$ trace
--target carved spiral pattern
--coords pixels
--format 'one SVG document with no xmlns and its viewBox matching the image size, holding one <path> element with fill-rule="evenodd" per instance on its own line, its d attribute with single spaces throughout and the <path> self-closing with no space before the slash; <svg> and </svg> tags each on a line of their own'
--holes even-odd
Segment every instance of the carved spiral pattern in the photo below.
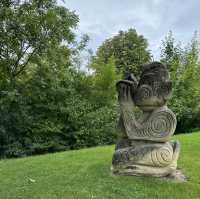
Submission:
<svg viewBox="0 0 200 199">
<path fill-rule="evenodd" d="M 153 92 L 150 86 L 146 85 L 144 85 L 140 87 L 138 91 L 137 99 L 140 100 L 142 100 L 147 99 L 153 95 Z"/>
<path fill-rule="evenodd" d="M 173 158 L 173 151 L 172 147 L 168 146 L 165 146 L 159 149 L 155 150 L 154 149 L 151 153 L 151 159 L 154 166 L 164 167 L 168 165 L 172 162 Z"/>
<path fill-rule="evenodd" d="M 141 133 L 145 136 L 149 137 L 160 138 L 166 137 L 171 135 L 174 133 L 176 126 L 176 118 L 172 111 L 167 110 L 169 111 L 160 111 L 153 114 L 152 115 L 147 123 L 146 127 L 141 131 L 139 132 Z"/>
<path fill-rule="evenodd" d="M 153 144 L 145 146 L 145 144 L 141 146 L 142 145 L 136 145 L 133 147 L 129 147 L 122 149 L 116 150 L 113 156 L 113 158 L 112 163 L 115 165 L 123 163 L 131 162 L 133 164 L 145 165 L 149 166 L 160 167 L 165 167 L 169 165 L 173 162 L 174 158 L 174 153 L 173 146 L 168 142 L 169 143 L 162 144 L 162 146 L 159 144 Z"/>
</svg>

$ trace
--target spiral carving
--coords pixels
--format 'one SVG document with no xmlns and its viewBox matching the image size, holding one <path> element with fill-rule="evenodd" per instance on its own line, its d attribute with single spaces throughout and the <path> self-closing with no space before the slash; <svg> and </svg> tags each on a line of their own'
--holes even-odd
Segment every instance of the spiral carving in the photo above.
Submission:
<svg viewBox="0 0 200 199">
<path fill-rule="evenodd" d="M 168 165 L 172 162 L 173 158 L 173 150 L 171 146 L 169 145 L 170 146 L 165 146 L 158 149 L 153 150 L 151 153 L 151 159 L 154 166 L 164 167 Z"/>
<path fill-rule="evenodd" d="M 138 90 L 137 93 L 138 91 L 137 96 L 137 100 L 143 100 L 147 99 L 153 95 L 153 92 L 150 86 L 146 85 L 142 85 Z"/>
<path fill-rule="evenodd" d="M 170 136 L 174 133 L 176 127 L 176 123 L 177 123 L 175 114 L 169 109 L 165 108 L 167 109 L 162 109 L 154 111 L 147 120 L 147 121 L 142 124 L 143 125 L 139 125 L 136 123 L 131 123 L 131 112 L 126 110 L 125 114 L 126 118 L 124 118 L 124 125 L 126 129 L 127 134 L 130 140 L 131 139 L 154 140 L 165 141 L 169 140 Z"/>
<path fill-rule="evenodd" d="M 137 144 L 136 141 L 134 146 L 133 146 L 122 149 L 116 150 L 113 157 L 113 164 L 117 165 L 117 164 L 130 162 L 134 164 L 145 165 L 157 167 L 165 167 L 169 165 L 173 162 L 174 158 L 174 154 L 173 145 L 169 142 L 164 143 L 166 144 L 153 143 L 146 145 L 143 143 Z"/>
<path fill-rule="evenodd" d="M 174 133 L 176 126 L 176 118 L 172 111 L 168 110 L 155 112 L 156 113 L 152 114 L 147 124 L 147 128 L 144 129 L 144 131 L 145 135 L 150 136 L 152 136 L 156 138 L 160 138 L 172 135 Z"/>
</svg>

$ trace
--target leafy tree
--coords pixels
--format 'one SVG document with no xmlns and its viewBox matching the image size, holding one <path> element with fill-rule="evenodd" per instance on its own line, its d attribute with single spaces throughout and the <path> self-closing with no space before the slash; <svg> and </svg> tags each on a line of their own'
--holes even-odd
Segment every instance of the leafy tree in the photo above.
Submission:
<svg viewBox="0 0 200 199">
<path fill-rule="evenodd" d="M 166 40 L 162 41 L 161 54 L 161 61 L 168 66 L 169 72 L 170 70 L 172 80 L 173 80 L 175 84 L 178 77 L 179 77 L 179 73 L 182 66 L 181 62 L 183 54 L 183 50 L 180 42 L 177 44 L 173 36 L 173 34 L 171 30 L 164 39 Z"/>
<path fill-rule="evenodd" d="M 93 83 L 92 95 L 95 102 L 97 104 L 101 106 L 106 105 L 108 106 L 111 105 L 116 102 L 116 81 L 120 79 L 121 75 L 116 73 L 116 68 L 113 57 L 110 57 L 106 64 L 100 58 L 95 60 L 90 67 L 91 68 L 95 71 L 94 72 L 91 77 L 92 77 Z"/>
<path fill-rule="evenodd" d="M 113 89 L 114 79 L 113 66 L 106 71 L 101 71 L 97 77 L 92 76 L 83 71 L 79 70 L 79 62 L 82 51 L 86 46 L 88 38 L 85 34 L 81 41 L 77 42 L 73 34 L 73 28 L 76 24 L 76 19 L 72 26 L 70 16 L 66 16 L 66 25 L 63 23 L 66 27 L 62 27 L 63 31 L 71 32 L 72 37 L 58 37 L 52 34 L 47 43 L 40 51 L 36 50 L 32 56 L 28 50 L 26 57 L 32 57 L 26 60 L 27 62 L 20 61 L 16 69 L 17 73 L 13 70 L 11 74 L 4 68 L 0 71 L 3 78 L 0 82 L 1 93 L 0 98 L 0 157 L 14 157 L 58 151 L 98 145 L 99 144 L 108 144 L 113 143 L 115 136 L 114 126 L 116 115 L 115 109 L 107 106 L 111 98 L 107 92 L 103 94 L 103 90 L 107 86 L 100 82 L 107 82 L 109 87 Z M 11 56 L 0 60 L 3 67 L 3 61 L 11 63 L 15 57 Z M 15 8 L 15 12 L 25 3 L 24 1 Z M 36 1 L 28 1 L 29 6 L 34 6 Z M 56 9 L 62 9 L 56 6 L 53 1 L 45 1 L 45 3 L 52 2 Z M 9 46 L 10 40 L 5 40 L 4 44 Z M 24 31 L 28 33 L 32 30 L 26 27 Z M 9 18 L 8 21 L 14 20 L 14 18 Z M 23 69 L 18 73 L 19 68 Z M 104 99 L 99 99 L 105 95 Z M 8 63 L 7 68 L 11 67 Z M 50 6 L 50 9 L 55 9 Z M 59 20 L 61 15 L 58 15 Z M 20 20 L 19 25 L 22 25 Z"/>
<path fill-rule="evenodd" d="M 21 0 L 5 0 L 0 2 L 0 73 L 3 74 L 4 79 L 0 81 L 11 82 L 26 69 L 29 63 L 34 63 L 34 62 L 38 56 L 42 56 L 49 48 L 53 48 L 57 45 L 65 44 L 66 45 L 70 45 L 74 40 L 74 34 L 71 29 L 76 27 L 78 20 L 78 16 L 72 12 L 65 8 L 57 5 L 55 0 L 47 0 L 43 1 L 37 0 L 29 0 L 25 1 Z"/>
<path fill-rule="evenodd" d="M 70 140 L 62 139 L 63 135 L 61 131 L 69 128 L 68 133 L 73 130 L 73 124 L 66 125 L 69 109 L 66 110 L 67 105 L 66 96 L 73 96 L 72 82 L 75 80 L 72 77 L 72 69 L 73 57 L 84 47 L 85 39 L 78 44 L 75 40 L 75 36 L 72 29 L 77 26 L 78 16 L 64 7 L 58 6 L 54 0 L 50 0 L 40 1 L 36 0 L 22 1 L 14 1 L 9 0 L 0 2 L 0 36 L 1 40 L 0 49 L 0 72 L 1 76 L 0 85 L 1 90 L 0 101 L 0 134 L 1 140 L 0 151 L 0 155 L 8 157 L 19 156 L 30 154 L 40 153 L 62 149 L 70 148 Z"/>
<path fill-rule="evenodd" d="M 189 45 L 183 48 L 180 44 L 176 45 L 175 40 L 173 37 L 172 32 L 170 32 L 163 43 L 162 49 L 161 60 L 164 63 L 169 67 L 174 86 L 173 85 L 174 90 L 172 98 L 170 102 L 170 105 L 174 111 L 177 115 L 178 121 L 178 131 L 182 132 L 187 131 L 192 128 L 200 128 L 199 123 L 199 117 L 200 111 L 199 107 L 200 93 L 200 71 L 199 56 L 198 43 L 196 33 Z"/>
<path fill-rule="evenodd" d="M 106 40 L 98 49 L 96 55 L 97 60 L 98 58 L 105 63 L 108 63 L 109 58 L 114 57 L 116 68 L 118 73 L 122 73 L 124 75 L 129 72 L 133 73 L 136 77 L 140 74 L 142 65 L 147 62 L 151 60 L 151 55 L 148 49 L 147 50 L 148 45 L 147 41 L 142 35 L 138 35 L 135 29 L 130 29 L 127 31 L 121 31 L 115 36 L 111 38 Z"/>
</svg>

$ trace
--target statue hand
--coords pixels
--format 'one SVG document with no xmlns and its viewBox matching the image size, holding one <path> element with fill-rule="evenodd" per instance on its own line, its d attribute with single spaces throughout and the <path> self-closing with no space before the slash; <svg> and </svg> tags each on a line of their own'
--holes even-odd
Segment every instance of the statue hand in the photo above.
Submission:
<svg viewBox="0 0 200 199">
<path fill-rule="evenodd" d="M 117 86 L 118 96 L 118 100 L 121 106 L 122 105 L 132 105 L 132 106 L 134 105 L 133 100 L 133 91 L 134 87 L 133 82 L 132 82 L 125 80 L 121 80 L 123 81 L 119 81 L 116 86 Z"/>
</svg>

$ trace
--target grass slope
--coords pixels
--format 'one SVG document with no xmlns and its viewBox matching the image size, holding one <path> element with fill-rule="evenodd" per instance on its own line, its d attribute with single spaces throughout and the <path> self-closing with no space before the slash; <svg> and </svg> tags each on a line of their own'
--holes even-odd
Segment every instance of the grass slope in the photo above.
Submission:
<svg viewBox="0 0 200 199">
<path fill-rule="evenodd" d="M 179 162 L 179 166 L 189 178 L 189 181 L 185 183 L 177 183 L 162 181 L 158 179 L 145 177 L 136 177 L 112 176 L 110 172 L 111 159 L 113 154 L 114 146 L 99 147 L 74 151 L 24 158 L 21 159 L 5 160 L 0 161 L 0 199 L 148 199 L 200 199 L 200 193 L 200 132 L 191 134 L 176 136 L 182 143 L 182 148 Z"/>
</svg>

